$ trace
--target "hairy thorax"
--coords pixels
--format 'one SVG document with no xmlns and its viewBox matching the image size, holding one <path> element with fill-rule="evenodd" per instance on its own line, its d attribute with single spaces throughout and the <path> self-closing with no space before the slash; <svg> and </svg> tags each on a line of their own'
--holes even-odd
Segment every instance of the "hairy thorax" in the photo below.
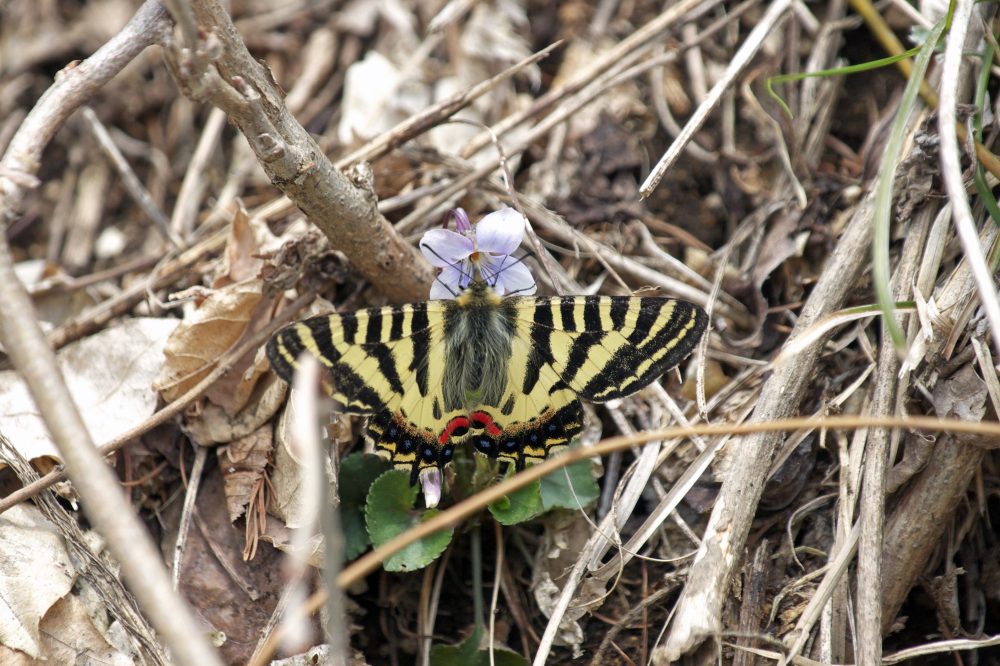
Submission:
<svg viewBox="0 0 1000 666">
<path fill-rule="evenodd" d="M 501 299 L 484 285 L 474 284 L 460 298 L 449 303 L 446 317 L 444 341 L 449 362 L 445 367 L 442 386 L 445 411 L 470 410 L 479 405 L 500 406 L 506 384 L 514 331 L 514 319 L 512 303 Z"/>
</svg>

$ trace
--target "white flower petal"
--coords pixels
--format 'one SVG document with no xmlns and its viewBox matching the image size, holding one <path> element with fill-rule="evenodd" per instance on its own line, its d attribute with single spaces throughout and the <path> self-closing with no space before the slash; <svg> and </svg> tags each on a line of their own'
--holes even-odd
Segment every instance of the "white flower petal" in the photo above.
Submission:
<svg viewBox="0 0 1000 666">
<path fill-rule="evenodd" d="M 450 265 L 442 270 L 433 283 L 431 289 L 429 296 L 431 300 L 452 299 L 462 292 L 467 284 L 463 284 L 463 278 L 466 274 Z"/>
<path fill-rule="evenodd" d="M 442 482 L 440 470 L 437 468 L 428 468 L 420 472 L 419 479 L 424 496 L 426 508 L 434 508 L 439 504 L 441 496 L 441 490 Z"/>
<path fill-rule="evenodd" d="M 513 253 L 519 246 L 523 238 L 525 229 L 525 219 L 513 208 L 505 207 L 482 218 L 476 226 L 477 247 L 479 251 L 508 255 Z"/>
<path fill-rule="evenodd" d="M 503 267 L 500 273 L 500 280 L 503 284 L 505 292 L 514 295 L 530 295 L 536 292 L 537 286 L 533 277 L 527 266 L 522 262 L 512 263 L 508 258 L 508 264 Z"/>
<path fill-rule="evenodd" d="M 462 262 L 470 256 L 475 249 L 473 242 L 461 234 L 445 229 L 431 229 L 424 234 L 420 242 L 420 249 L 424 256 L 431 265 L 440 268 L 451 267 Z"/>
</svg>

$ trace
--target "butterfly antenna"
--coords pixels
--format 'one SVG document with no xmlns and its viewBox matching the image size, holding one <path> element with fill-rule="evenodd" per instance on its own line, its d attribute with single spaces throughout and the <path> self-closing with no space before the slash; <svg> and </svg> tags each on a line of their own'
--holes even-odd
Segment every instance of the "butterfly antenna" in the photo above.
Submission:
<svg viewBox="0 0 1000 666">
<path fill-rule="evenodd" d="M 459 272 L 463 278 L 470 282 L 472 281 L 473 275 L 464 270 L 461 263 L 453 263 L 441 256 L 433 247 L 428 244 L 421 242 L 419 246 L 422 249 L 427 251 Z M 451 292 L 451 288 L 438 278 L 435 279 L 442 283 Z M 458 295 L 453 292 L 453 295 Z"/>
<path fill-rule="evenodd" d="M 502 272 L 520 263 L 524 262 L 527 258 L 536 256 L 531 251 L 527 251 L 524 255 L 507 264 L 507 259 L 511 258 L 511 255 L 505 255 L 499 267 L 490 275 L 483 275 L 483 278 L 489 283 L 491 287 L 495 287 L 498 280 Z M 515 294 L 530 288 L 529 286 L 521 289 L 509 292 L 509 294 Z"/>
</svg>

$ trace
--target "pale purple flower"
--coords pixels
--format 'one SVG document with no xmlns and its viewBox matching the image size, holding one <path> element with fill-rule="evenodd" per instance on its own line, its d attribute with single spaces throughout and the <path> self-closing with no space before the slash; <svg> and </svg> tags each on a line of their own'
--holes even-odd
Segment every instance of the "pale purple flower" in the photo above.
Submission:
<svg viewBox="0 0 1000 666">
<path fill-rule="evenodd" d="M 430 292 L 430 299 L 454 298 L 469 286 L 478 270 L 482 277 L 498 295 L 511 294 L 525 295 L 535 293 L 536 285 L 528 269 L 521 260 L 512 256 L 523 240 L 526 220 L 514 209 L 506 207 L 485 216 L 472 227 L 464 210 L 456 209 L 453 214 L 458 232 L 445 229 L 433 229 L 426 232 L 420 242 L 420 249 L 427 260 L 434 266 L 442 269 Z"/>
<path fill-rule="evenodd" d="M 422 470 L 419 476 L 419 480 L 424 497 L 426 508 L 435 508 L 440 502 L 442 487 L 442 480 L 441 471 L 438 467 L 433 467 Z"/>
</svg>

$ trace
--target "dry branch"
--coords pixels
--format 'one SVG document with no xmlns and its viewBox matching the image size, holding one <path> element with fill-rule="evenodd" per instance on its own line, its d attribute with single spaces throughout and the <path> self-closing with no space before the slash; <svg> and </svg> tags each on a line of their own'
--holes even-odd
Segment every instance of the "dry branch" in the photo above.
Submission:
<svg viewBox="0 0 1000 666">
<path fill-rule="evenodd" d="M 425 298 L 433 278 L 430 268 L 411 244 L 401 238 L 378 211 L 375 195 L 363 177 L 352 182 L 336 169 L 312 138 L 288 111 L 268 71 L 251 56 L 226 11 L 215 0 L 199 0 L 191 4 L 200 34 L 208 36 L 199 44 L 185 44 L 185 50 L 167 41 L 167 55 L 175 77 L 184 94 L 195 100 L 209 102 L 223 110 L 243 134 L 272 182 L 286 194 L 329 239 L 333 247 L 345 253 L 356 268 L 393 302 L 404 302 Z"/>
<path fill-rule="evenodd" d="M 158 1 L 149 0 L 143 4 L 125 27 L 91 56 L 78 64 L 63 69 L 57 76 L 55 82 L 38 101 L 13 136 L 0 163 L 0 223 L 8 225 L 19 211 L 26 190 L 36 186 L 38 182 L 35 176 L 41 164 L 42 153 L 57 131 L 75 110 L 84 104 L 141 52 L 160 39 L 169 26 L 169 17 Z"/>
<path fill-rule="evenodd" d="M 741 464 L 733 467 L 720 492 L 664 645 L 654 652 L 654 663 L 665 664 L 675 660 L 721 632 L 722 607 L 733 579 L 774 455 L 783 440 L 781 434 L 763 433 L 749 436 L 731 444 L 741 450 Z M 826 314 L 842 306 L 853 285 L 842 276 L 857 274 L 867 260 L 872 231 L 872 194 L 860 202 L 806 303 L 790 338 L 805 330 Z M 812 378 L 822 342 L 815 342 L 803 350 L 794 363 L 786 363 L 776 368 L 763 387 L 750 423 L 761 423 L 788 417 L 796 411 Z"/>
</svg>

